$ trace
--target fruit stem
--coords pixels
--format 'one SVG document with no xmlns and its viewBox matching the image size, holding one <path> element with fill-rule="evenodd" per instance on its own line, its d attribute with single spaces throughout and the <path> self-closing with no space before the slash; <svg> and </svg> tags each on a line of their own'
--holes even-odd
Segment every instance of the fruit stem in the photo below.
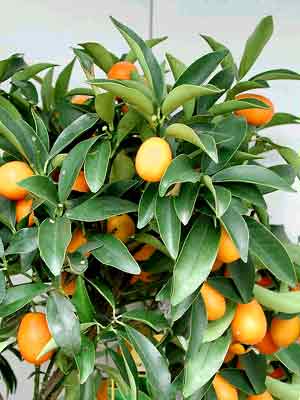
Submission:
<svg viewBox="0 0 300 400">
<path fill-rule="evenodd" d="M 34 396 L 33 400 L 39 400 L 39 395 L 40 377 L 40 367 L 38 366 L 36 366 L 35 369 L 34 387 Z"/>
</svg>

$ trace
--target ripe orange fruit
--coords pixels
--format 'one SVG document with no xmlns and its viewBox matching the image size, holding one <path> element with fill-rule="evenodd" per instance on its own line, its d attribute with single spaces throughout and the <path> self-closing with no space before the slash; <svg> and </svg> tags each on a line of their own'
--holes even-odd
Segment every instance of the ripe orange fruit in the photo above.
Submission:
<svg viewBox="0 0 300 400">
<path fill-rule="evenodd" d="M 18 223 L 29 214 L 30 214 L 28 220 L 28 227 L 31 227 L 34 223 L 34 214 L 32 210 L 32 203 L 33 203 L 32 199 L 21 199 L 23 200 L 18 200 L 16 203 L 16 222 Z"/>
<path fill-rule="evenodd" d="M 216 394 L 217 400 L 238 400 L 238 393 L 236 388 L 220 375 L 216 374 L 212 383 L 213 386 Z"/>
<path fill-rule="evenodd" d="M 274 114 L 274 110 L 273 103 L 269 99 L 264 96 L 250 93 L 245 93 L 236 96 L 236 100 L 240 100 L 249 98 L 258 100 L 264 103 L 270 107 L 267 109 L 261 109 L 257 108 L 251 109 L 247 109 L 235 111 L 235 115 L 244 117 L 248 124 L 252 125 L 259 126 L 263 125 L 269 122 L 272 118 Z"/>
<path fill-rule="evenodd" d="M 127 214 L 122 214 L 124 215 L 114 216 L 109 218 L 107 222 L 107 232 L 110 233 L 114 236 L 120 240 L 125 243 L 129 240 L 130 237 L 134 235 L 135 231 L 135 224 L 132 218 Z"/>
<path fill-rule="evenodd" d="M 214 288 L 209 285 L 210 284 L 204 283 L 201 288 L 200 290 L 205 306 L 208 320 L 211 321 L 216 320 L 224 316 L 226 309 L 226 302 L 224 296 Z"/>
<path fill-rule="evenodd" d="M 40 365 L 51 358 L 53 354 L 53 351 L 49 352 L 37 360 L 37 357 L 48 342 L 51 338 L 51 334 L 49 330 L 45 314 L 38 312 L 30 312 L 25 315 L 22 319 L 18 330 L 17 337 L 17 341 L 20 352 L 23 358 L 28 362 L 36 365 Z"/>
<path fill-rule="evenodd" d="M 17 185 L 17 183 L 31 176 L 33 176 L 33 172 L 29 166 L 25 162 L 19 161 L 12 161 L 8 162 L 0 167 L 0 196 L 5 197 L 10 200 L 21 200 L 25 198 L 28 193 L 28 191 L 20 186 Z"/>
<path fill-rule="evenodd" d="M 71 102 L 72 104 L 77 105 L 82 105 L 91 98 L 91 96 L 85 95 L 76 95 L 72 97 Z"/>
<path fill-rule="evenodd" d="M 284 369 L 281 367 L 279 367 L 275 369 L 272 371 L 273 372 L 267 375 L 275 379 L 280 379 L 284 377 L 285 377 L 286 374 L 285 373 Z"/>
<path fill-rule="evenodd" d="M 231 361 L 236 355 L 241 355 L 245 353 L 246 351 L 245 347 L 242 344 L 238 343 L 232 343 L 229 348 L 224 360 L 225 363 L 227 363 Z"/>
<path fill-rule="evenodd" d="M 151 273 L 144 271 L 143 271 L 138 275 L 133 275 L 130 280 L 130 285 L 132 285 L 139 281 L 146 283 L 149 283 L 153 281 Z"/>
<path fill-rule="evenodd" d="M 232 331 L 233 336 L 235 340 L 241 343 L 249 345 L 254 345 L 262 341 L 266 334 L 267 330 L 267 321 L 263 310 L 259 303 L 254 299 L 250 303 L 244 304 L 239 304 L 237 307 L 234 318 L 231 325 Z"/>
<path fill-rule="evenodd" d="M 121 107 L 122 114 L 123 112 L 124 114 L 128 112 L 129 108 L 127 105 L 128 104 L 123 104 Z"/>
<path fill-rule="evenodd" d="M 264 287 L 268 287 L 272 285 L 273 283 L 272 279 L 270 277 L 266 276 L 265 277 L 261 277 L 256 283 L 261 286 Z"/>
<path fill-rule="evenodd" d="M 273 318 L 270 329 L 271 335 L 274 342 L 278 347 L 286 347 L 296 341 L 300 334 L 300 320 L 297 316 L 290 319 L 285 320 L 276 318 Z"/>
<path fill-rule="evenodd" d="M 146 261 L 153 255 L 156 250 L 156 248 L 148 244 L 145 244 L 141 249 L 136 252 L 135 252 L 133 256 L 136 261 Z"/>
<path fill-rule="evenodd" d="M 104 379 L 102 380 L 97 392 L 97 400 L 108 400 L 108 389 L 109 383 L 108 379 Z"/>
<path fill-rule="evenodd" d="M 247 397 L 247 400 L 273 400 L 273 398 L 269 392 L 267 391 L 265 391 L 265 392 L 259 395 L 252 395 Z"/>
<path fill-rule="evenodd" d="M 86 181 L 85 176 L 83 171 L 80 171 L 73 185 L 72 190 L 75 191 L 86 193 L 86 192 L 90 192 L 90 189 Z"/>
<path fill-rule="evenodd" d="M 73 275 L 68 273 L 69 272 L 64 271 L 61 275 L 61 286 L 63 290 L 66 295 L 71 296 L 75 293 L 76 287 L 76 276 Z"/>
<path fill-rule="evenodd" d="M 298 283 L 295 287 L 291 288 L 290 287 L 290 291 L 295 292 L 300 291 L 300 283 Z"/>
<path fill-rule="evenodd" d="M 68 246 L 67 251 L 69 253 L 73 253 L 77 251 L 77 249 L 87 243 L 87 239 L 85 235 L 81 229 L 80 228 L 76 228 L 78 229 L 75 229 L 72 235 L 72 238 Z"/>
<path fill-rule="evenodd" d="M 213 272 L 218 271 L 222 266 L 223 265 L 223 261 L 222 261 L 217 258 L 214 263 L 212 269 Z"/>
<path fill-rule="evenodd" d="M 135 163 L 137 174 L 143 179 L 148 182 L 159 182 L 170 164 L 172 160 L 172 153 L 171 149 L 169 145 L 164 139 L 157 137 L 151 137 L 144 142 L 140 147 L 137 153 Z"/>
<path fill-rule="evenodd" d="M 130 80 L 131 78 L 131 73 L 136 72 L 137 74 L 137 69 L 133 63 L 126 61 L 121 61 L 114 64 L 109 71 L 107 75 L 108 79 L 119 80 Z"/>
<path fill-rule="evenodd" d="M 231 263 L 239 259 L 240 257 L 239 251 L 237 249 L 235 245 L 227 232 L 222 226 L 221 229 L 221 234 L 219 248 L 217 256 L 218 257 L 216 258 L 224 263 Z"/>
<path fill-rule="evenodd" d="M 279 347 L 277 346 L 276 345 L 273 340 L 270 331 L 267 331 L 266 335 L 265 336 L 262 341 L 256 344 L 255 346 L 259 351 L 260 353 L 265 355 L 269 355 L 273 354 L 278 351 Z"/>
</svg>

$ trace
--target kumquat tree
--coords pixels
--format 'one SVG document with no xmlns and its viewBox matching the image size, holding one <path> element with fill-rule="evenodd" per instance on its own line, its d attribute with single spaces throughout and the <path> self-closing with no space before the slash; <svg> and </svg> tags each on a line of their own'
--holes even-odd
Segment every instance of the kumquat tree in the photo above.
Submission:
<svg viewBox="0 0 300 400">
<path fill-rule="evenodd" d="M 296 151 L 269 139 L 270 127 L 300 123 L 300 117 L 279 111 L 267 97 L 252 93 L 257 89 L 266 90 L 274 79 L 300 80 L 300 74 L 287 69 L 271 69 L 252 76 L 250 70 L 274 31 L 272 16 L 262 19 L 247 41 L 238 67 L 227 47 L 209 36 L 202 36 L 211 49 L 188 66 L 169 53 L 161 64 L 150 49 L 166 38 L 144 41 L 132 30 L 112 17 L 112 22 L 129 46 L 129 52 L 119 57 L 95 42 L 82 43 L 74 49 L 74 59 L 56 75 L 56 65 L 48 63 L 28 65 L 19 53 L 0 61 L 0 81 L 5 83 L 0 94 L 0 254 L 1 260 L 0 283 L 0 374 L 9 396 L 14 393 L 17 383 L 12 360 L 17 358 L 32 365 L 33 400 L 181 400 L 238 400 L 300 400 L 300 246 L 290 241 L 283 227 L 270 224 L 266 198 L 274 191 L 295 192 L 294 180 L 300 177 L 300 158 Z M 69 89 L 74 62 L 79 62 L 83 70 L 82 87 Z M 266 167 L 264 159 L 273 150 L 281 156 L 282 164 Z"/>
</svg>

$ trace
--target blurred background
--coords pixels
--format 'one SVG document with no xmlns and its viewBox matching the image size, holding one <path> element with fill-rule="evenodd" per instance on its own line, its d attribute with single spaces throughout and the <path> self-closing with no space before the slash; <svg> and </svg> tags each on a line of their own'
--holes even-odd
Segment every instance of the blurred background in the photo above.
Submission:
<svg viewBox="0 0 300 400">
<path fill-rule="evenodd" d="M 161 60 L 167 51 L 188 64 L 210 50 L 198 33 L 209 34 L 230 48 L 238 63 L 246 40 L 262 16 L 273 15 L 275 26 L 274 35 L 252 70 L 252 75 L 271 68 L 288 68 L 300 72 L 299 34 L 300 28 L 300 0 L 253 0 L 247 3 L 236 0 L 175 0 L 171 1 L 147 0 L 100 1 L 96 0 L 83 1 L 65 0 L 9 0 L 2 10 L 0 34 L 0 58 L 3 59 L 16 52 L 25 53 L 27 62 L 52 62 L 63 66 L 73 58 L 72 47 L 81 42 L 93 41 L 102 43 L 116 54 L 121 54 L 127 50 L 126 44 L 107 17 L 111 15 L 133 28 L 144 38 L 168 35 L 168 40 L 154 49 L 155 53 Z M 268 199 L 273 223 L 284 224 L 291 239 L 296 240 L 300 234 L 300 194 L 281 193 L 268 195 Z M 300 115 L 300 81 L 270 81 L 271 88 L 260 92 L 267 95 L 273 102 L 277 111 Z M 267 129 L 264 134 L 280 144 L 292 146 L 298 153 L 300 150 L 300 127 L 295 125 Z M 19 378 L 17 393 L 9 399 L 20 400 L 32 398 L 32 382 L 28 378 L 33 368 L 22 365 L 15 359 L 11 359 L 16 374 Z M 78 65 L 74 72 L 72 84 L 78 86 L 84 83 L 84 77 Z M 269 155 L 268 164 L 273 164 L 276 160 L 275 155 Z M 299 190 L 300 184 L 296 181 L 295 188 Z M 5 393 L 3 388 L 0 381 L 0 392 Z"/>
</svg>

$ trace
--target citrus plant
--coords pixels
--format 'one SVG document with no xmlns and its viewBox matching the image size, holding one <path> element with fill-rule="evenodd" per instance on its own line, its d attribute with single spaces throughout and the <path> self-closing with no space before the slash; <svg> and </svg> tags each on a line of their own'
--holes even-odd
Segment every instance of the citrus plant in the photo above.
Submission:
<svg viewBox="0 0 300 400">
<path fill-rule="evenodd" d="M 150 48 L 166 38 L 143 41 L 134 31 L 112 18 L 112 22 L 129 45 L 129 52 L 119 57 L 96 42 L 83 43 L 74 49 L 75 58 L 55 77 L 55 65 L 48 63 L 28 65 L 18 53 L 0 62 L 0 80 L 8 83 L 0 94 L 0 147 L 2 151 L 0 171 L 0 252 L 1 260 L 0 283 L 0 372 L 9 392 L 14 393 L 17 381 L 7 356 L 7 352 L 33 366 L 34 399 L 99 400 L 171 400 L 300 399 L 300 284 L 300 247 L 289 240 L 282 226 L 270 225 L 266 200 L 269 193 L 280 190 L 290 192 L 295 179 L 300 177 L 300 158 L 294 150 L 269 139 L 268 133 L 273 126 L 300 123 L 300 117 L 277 111 L 268 98 L 252 93 L 254 89 L 267 89 L 274 79 L 300 80 L 300 74 L 286 69 L 273 69 L 251 76 L 250 70 L 273 33 L 272 17 L 265 17 L 249 37 L 238 68 L 228 48 L 211 37 L 201 36 L 212 49 L 188 66 L 169 53 L 160 65 Z M 88 85 L 70 90 L 69 84 L 74 64 L 78 59 Z M 272 150 L 282 157 L 282 164 L 266 167 L 263 159 Z M 101 79 L 100 68 L 107 76 Z"/>
</svg>

